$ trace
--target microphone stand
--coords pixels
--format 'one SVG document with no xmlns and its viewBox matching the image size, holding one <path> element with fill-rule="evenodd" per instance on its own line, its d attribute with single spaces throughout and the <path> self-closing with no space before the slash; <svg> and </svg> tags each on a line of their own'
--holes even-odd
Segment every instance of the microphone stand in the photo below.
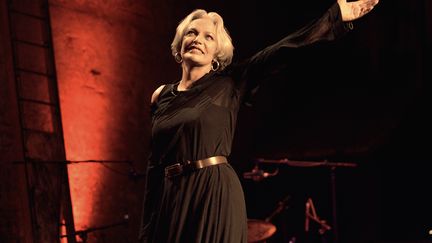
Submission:
<svg viewBox="0 0 432 243">
<path fill-rule="evenodd" d="M 129 222 L 127 221 L 128 217 L 126 215 L 125 220 L 119 222 L 106 225 L 104 225 L 96 227 L 91 227 L 84 230 L 79 230 L 72 234 L 61 235 L 60 238 L 70 237 L 71 236 L 76 237 L 74 236 L 78 235 L 82 241 L 79 243 L 85 243 L 87 242 L 88 234 L 89 233 L 93 232 L 107 229 L 118 226 L 125 225 Z"/>
<path fill-rule="evenodd" d="M 137 171 L 132 165 L 132 161 L 126 160 L 31 160 L 29 161 L 13 161 L 12 163 L 17 165 L 30 163 L 55 164 L 65 164 L 67 165 L 84 163 L 98 163 L 104 165 L 104 163 L 117 164 L 128 164 L 131 168 L 128 174 L 124 173 L 115 170 L 110 167 L 104 166 L 110 169 L 117 173 L 128 177 L 133 180 L 136 180 L 146 175 Z M 87 234 L 94 231 L 101 230 L 116 226 L 121 225 L 127 224 L 128 216 L 126 215 L 124 220 L 121 222 L 103 226 L 91 228 L 85 229 L 87 230 L 76 231 L 73 220 L 73 216 L 71 214 L 72 222 L 66 226 L 69 233 L 65 235 L 61 235 L 60 238 L 67 237 L 68 241 L 75 242 L 75 236 L 78 235 L 82 239 L 82 243 L 85 243 L 87 240 Z M 69 184 L 66 189 L 69 191 Z M 67 193 L 70 195 L 70 192 Z"/>
</svg>

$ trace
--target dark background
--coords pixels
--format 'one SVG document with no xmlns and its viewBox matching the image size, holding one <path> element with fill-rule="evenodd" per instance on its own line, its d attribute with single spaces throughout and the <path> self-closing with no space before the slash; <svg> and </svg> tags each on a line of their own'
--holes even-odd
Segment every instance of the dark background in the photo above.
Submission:
<svg viewBox="0 0 432 243">
<path fill-rule="evenodd" d="M 252 169 L 256 158 L 283 159 L 306 161 L 352 162 L 357 164 L 358 168 L 337 168 L 335 172 L 337 195 L 337 216 L 340 242 L 412 241 L 430 239 L 428 232 L 431 228 L 431 200 L 428 195 L 430 184 L 428 164 L 431 131 L 429 114 L 430 108 L 430 71 L 427 64 L 430 59 L 430 5 L 423 1 L 383 1 L 367 16 L 354 22 L 354 30 L 335 42 L 319 44 L 305 48 L 289 61 L 290 67 L 260 88 L 252 107 L 245 107 L 241 110 L 232 158 L 241 178 L 243 173 Z M 269 216 L 283 198 L 290 196 L 288 209 L 275 216 L 272 221 L 279 229 L 269 242 L 285 242 L 293 236 L 302 237 L 305 200 L 310 196 L 314 201 L 318 215 L 332 225 L 331 173 L 329 168 L 298 168 L 272 165 L 260 167 L 269 172 L 279 168 L 279 172 L 276 176 L 257 182 L 242 178 L 248 207 L 249 218 L 263 219 Z M 217 3 L 205 5 L 207 9 L 218 12 L 223 16 L 234 41 L 236 58 L 247 57 L 265 46 L 273 43 L 327 9 L 333 2 L 327 1 L 277 2 L 273 1 L 251 1 L 242 5 Z M 191 9 L 186 4 L 178 8 Z M 333 236 L 326 234 L 324 238 L 328 240 Z"/>
</svg>

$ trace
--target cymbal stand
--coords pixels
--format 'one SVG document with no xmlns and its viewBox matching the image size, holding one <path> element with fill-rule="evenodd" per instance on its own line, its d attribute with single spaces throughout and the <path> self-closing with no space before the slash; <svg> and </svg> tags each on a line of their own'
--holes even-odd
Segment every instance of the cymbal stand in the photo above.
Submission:
<svg viewBox="0 0 432 243">
<path fill-rule="evenodd" d="M 281 212 L 289 207 L 288 203 L 291 198 L 290 194 L 283 199 L 284 200 L 279 201 L 277 206 L 275 210 L 263 221 L 268 222 L 270 222 L 277 214 L 281 213 Z"/>
<path fill-rule="evenodd" d="M 309 232 L 309 228 L 310 220 L 311 220 L 319 224 L 320 225 L 319 234 L 322 235 L 327 231 L 332 229 L 331 228 L 327 223 L 325 220 L 320 219 L 316 212 L 313 202 L 311 198 L 308 198 L 306 202 L 305 211 L 305 232 Z"/>
</svg>

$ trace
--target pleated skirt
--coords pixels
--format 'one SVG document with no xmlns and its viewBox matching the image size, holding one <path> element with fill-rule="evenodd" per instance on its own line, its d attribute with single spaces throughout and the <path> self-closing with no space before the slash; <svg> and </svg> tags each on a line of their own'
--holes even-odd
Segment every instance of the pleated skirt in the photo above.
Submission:
<svg viewBox="0 0 432 243">
<path fill-rule="evenodd" d="M 153 237 L 153 243 L 247 243 L 247 216 L 243 190 L 238 177 L 232 167 L 228 164 L 221 164 L 203 168 L 199 170 L 172 178 L 165 178 L 161 200 L 158 209 L 156 223 Z"/>
</svg>

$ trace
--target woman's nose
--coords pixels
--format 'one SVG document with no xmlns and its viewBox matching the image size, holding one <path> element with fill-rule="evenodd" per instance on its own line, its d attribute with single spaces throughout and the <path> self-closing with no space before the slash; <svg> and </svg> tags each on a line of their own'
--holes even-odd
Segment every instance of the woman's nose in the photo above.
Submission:
<svg viewBox="0 0 432 243">
<path fill-rule="evenodd" d="M 197 43 L 201 44 L 202 42 L 201 41 L 201 37 L 202 36 L 198 35 L 194 38 L 193 43 Z"/>
</svg>

